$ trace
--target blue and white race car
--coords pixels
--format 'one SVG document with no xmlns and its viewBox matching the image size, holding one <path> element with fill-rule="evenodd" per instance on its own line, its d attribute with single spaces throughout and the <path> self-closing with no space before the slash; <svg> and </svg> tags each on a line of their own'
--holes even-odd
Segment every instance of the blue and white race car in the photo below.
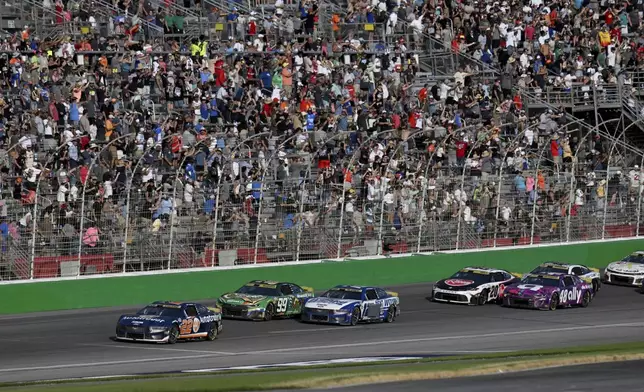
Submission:
<svg viewBox="0 0 644 392">
<path fill-rule="evenodd" d="M 210 341 L 215 340 L 223 328 L 221 312 L 218 308 L 209 308 L 203 305 L 194 303 L 182 303 L 162 301 L 157 301 L 143 308 L 135 314 L 121 316 L 117 322 L 115 339 L 122 340 L 173 344 L 182 339 L 204 339 Z"/>
<path fill-rule="evenodd" d="M 305 322 L 350 325 L 354 326 L 359 322 L 373 322 L 378 321 L 393 322 L 400 313 L 400 301 L 397 293 L 387 291 L 381 288 L 373 287 L 338 285 L 320 296 L 309 299 L 306 303 L 300 319 Z"/>
</svg>

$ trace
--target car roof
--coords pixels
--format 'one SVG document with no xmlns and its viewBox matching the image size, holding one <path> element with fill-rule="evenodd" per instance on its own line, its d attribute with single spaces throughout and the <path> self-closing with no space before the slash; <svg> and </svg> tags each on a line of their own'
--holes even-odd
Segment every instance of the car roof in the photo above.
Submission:
<svg viewBox="0 0 644 392">
<path fill-rule="evenodd" d="M 562 279 L 567 276 L 575 276 L 567 273 L 557 273 L 551 272 L 553 273 L 541 274 L 528 274 L 524 277 L 534 277 L 548 279 Z"/>
<path fill-rule="evenodd" d="M 503 272 L 508 273 L 510 272 L 504 270 L 493 268 L 488 267 L 468 266 L 468 267 L 461 268 L 460 271 L 467 271 L 492 273 Z"/>
<path fill-rule="evenodd" d="M 540 264 L 539 266 L 554 266 L 565 267 L 567 268 L 574 265 L 578 265 L 577 264 L 573 264 L 560 262 L 554 261 L 548 261 Z"/>
<path fill-rule="evenodd" d="M 285 282 L 274 281 L 270 280 L 254 280 L 247 283 L 246 282 L 246 286 L 251 286 L 251 285 L 255 286 L 264 285 L 273 286 L 277 286 L 281 284 L 284 284 Z"/>
<path fill-rule="evenodd" d="M 338 285 L 333 288 L 335 289 L 340 289 L 354 291 L 363 291 L 369 289 L 375 289 L 375 287 L 369 286 L 365 286 L 347 285 Z"/>
<path fill-rule="evenodd" d="M 633 252 L 629 255 L 633 256 L 632 255 L 644 256 L 644 251 L 636 251 L 634 252 Z"/>
<path fill-rule="evenodd" d="M 152 305 L 163 307 L 176 308 L 184 308 L 190 305 L 198 305 L 194 303 L 183 302 L 165 301 L 156 301 L 151 304 Z"/>
</svg>

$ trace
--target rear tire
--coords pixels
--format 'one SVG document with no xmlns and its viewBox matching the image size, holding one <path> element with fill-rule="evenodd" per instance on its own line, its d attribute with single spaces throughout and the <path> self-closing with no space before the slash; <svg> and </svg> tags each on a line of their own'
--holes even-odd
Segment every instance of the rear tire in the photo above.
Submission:
<svg viewBox="0 0 644 392">
<path fill-rule="evenodd" d="M 351 316 L 350 325 L 352 326 L 356 326 L 358 323 L 360 318 L 361 312 L 360 308 L 358 307 L 357 307 L 353 309 Z"/>
<path fill-rule="evenodd" d="M 548 309 L 548 310 L 553 311 L 554 311 L 557 309 L 559 302 L 559 295 L 555 293 L 555 294 L 552 295 Z"/>
<path fill-rule="evenodd" d="M 168 337 L 168 344 L 174 344 L 177 342 L 179 335 L 179 328 L 175 325 L 170 329 Z"/>
<path fill-rule="evenodd" d="M 272 320 L 274 313 L 274 307 L 272 303 L 269 303 L 266 308 L 265 310 L 264 317 L 264 321 L 268 321 Z"/>
<path fill-rule="evenodd" d="M 591 301 L 591 296 L 589 291 L 585 291 L 582 298 L 581 307 L 585 308 L 588 307 Z"/>
<path fill-rule="evenodd" d="M 395 321 L 396 315 L 396 311 L 397 311 L 396 307 L 392 306 L 391 306 L 388 308 L 387 315 L 384 321 L 387 323 L 391 323 Z"/>
<path fill-rule="evenodd" d="M 218 325 L 215 323 L 213 323 L 210 330 L 208 332 L 206 339 L 209 341 L 214 341 L 218 336 Z"/>
</svg>

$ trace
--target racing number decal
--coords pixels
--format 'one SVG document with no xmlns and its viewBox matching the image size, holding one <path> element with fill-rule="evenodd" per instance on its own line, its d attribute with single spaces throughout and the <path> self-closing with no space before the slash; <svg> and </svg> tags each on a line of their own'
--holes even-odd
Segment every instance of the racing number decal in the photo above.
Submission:
<svg viewBox="0 0 644 392">
<path fill-rule="evenodd" d="M 500 294 L 501 296 L 504 288 L 503 285 L 496 285 L 492 287 L 490 293 L 490 299 L 492 299 L 499 298 Z"/>
<path fill-rule="evenodd" d="M 277 304 L 277 308 L 276 312 L 279 313 L 283 313 L 287 311 L 288 298 L 283 297 L 285 298 L 278 298 Z"/>
<path fill-rule="evenodd" d="M 201 322 L 199 318 L 194 318 L 192 328 L 192 333 L 197 333 L 199 330 Z"/>
<path fill-rule="evenodd" d="M 193 329 L 193 320 L 191 319 L 186 319 L 184 320 L 183 320 L 180 326 L 180 333 L 183 334 L 191 334 Z"/>
<path fill-rule="evenodd" d="M 536 285 L 518 285 L 517 287 L 522 290 L 529 290 L 534 291 L 538 291 L 544 286 Z"/>
</svg>

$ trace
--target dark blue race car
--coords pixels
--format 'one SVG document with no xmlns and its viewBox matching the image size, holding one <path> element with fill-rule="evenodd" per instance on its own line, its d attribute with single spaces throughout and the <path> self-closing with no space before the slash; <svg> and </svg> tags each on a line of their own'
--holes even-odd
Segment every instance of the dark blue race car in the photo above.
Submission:
<svg viewBox="0 0 644 392">
<path fill-rule="evenodd" d="M 119 318 L 116 328 L 116 339 L 121 340 L 175 344 L 179 339 L 205 339 L 211 341 L 216 339 L 223 327 L 220 310 L 216 308 L 209 308 L 203 305 L 194 303 L 181 303 L 156 301 L 132 315 L 123 315 Z"/>
</svg>

